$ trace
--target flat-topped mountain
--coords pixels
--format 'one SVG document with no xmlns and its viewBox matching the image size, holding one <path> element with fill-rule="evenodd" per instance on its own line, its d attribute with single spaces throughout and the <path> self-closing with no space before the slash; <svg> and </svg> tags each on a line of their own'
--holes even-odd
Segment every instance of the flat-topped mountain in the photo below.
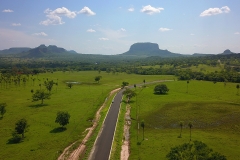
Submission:
<svg viewBox="0 0 240 160">
<path fill-rule="evenodd" d="M 177 53 L 173 53 L 167 50 L 163 50 L 159 49 L 159 45 L 155 43 L 145 42 L 141 43 L 136 43 L 132 45 L 131 46 L 129 50 L 129 51 L 126 52 L 120 55 L 126 55 L 124 56 L 128 55 L 141 56 L 152 56 L 169 57 L 178 57 L 183 55 Z"/>
</svg>

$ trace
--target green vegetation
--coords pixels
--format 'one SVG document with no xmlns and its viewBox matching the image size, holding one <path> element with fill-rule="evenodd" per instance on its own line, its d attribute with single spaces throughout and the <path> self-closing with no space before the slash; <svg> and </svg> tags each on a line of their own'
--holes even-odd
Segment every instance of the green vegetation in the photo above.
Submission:
<svg viewBox="0 0 240 160">
<path fill-rule="evenodd" d="M 135 91 L 132 90 L 128 88 L 127 89 L 126 88 L 124 92 L 123 90 L 123 95 L 125 95 L 127 99 L 127 103 L 129 103 L 131 99 L 132 98 L 136 96 L 136 95 Z"/>
<path fill-rule="evenodd" d="M 167 84 L 159 84 L 155 86 L 154 91 L 155 94 L 166 94 L 169 90 L 166 85 Z"/>
<path fill-rule="evenodd" d="M 1 118 L 3 118 L 3 116 L 6 112 L 6 108 L 7 104 L 5 103 L 0 103 L 0 110 Z"/>
<path fill-rule="evenodd" d="M 168 160 L 183 160 L 181 159 L 194 160 L 198 159 L 201 160 L 227 160 L 225 156 L 217 152 L 212 152 L 214 151 L 207 146 L 207 145 L 202 142 L 198 141 L 196 141 L 189 143 L 185 143 L 176 147 L 171 148 L 170 152 L 166 156 Z"/>
<path fill-rule="evenodd" d="M 23 139 L 24 137 L 24 133 L 25 133 L 27 128 L 28 128 L 27 120 L 23 118 L 23 119 L 18 120 L 15 125 L 15 130 L 17 134 L 21 134 Z"/>
<path fill-rule="evenodd" d="M 191 122 L 191 141 L 201 141 L 220 154 L 225 155 L 227 159 L 232 160 L 238 159 L 240 147 L 240 126 L 240 101 L 239 96 L 236 95 L 236 84 L 232 83 L 228 83 L 224 88 L 224 82 L 214 84 L 211 82 L 192 80 L 189 89 L 189 93 L 186 95 L 186 81 L 180 81 L 164 82 L 168 87 L 170 89 L 167 95 L 159 96 L 152 93 L 155 85 L 147 85 L 146 88 L 137 88 L 136 91 L 137 95 L 136 100 L 131 103 L 132 109 L 131 111 L 132 123 L 130 131 L 131 135 L 130 143 L 131 149 L 130 159 L 166 159 L 166 156 L 169 152 L 170 148 L 180 145 L 184 143 L 189 143 L 190 137 L 190 129 L 189 122 Z M 141 141 L 138 128 L 138 124 L 140 119 L 144 119 L 145 125 L 145 140 Z M 182 138 L 179 138 L 179 126 L 183 128 L 180 132 Z M 180 121 L 185 121 L 181 126 L 179 123 Z M 136 106 L 140 106 L 138 110 Z"/>
<path fill-rule="evenodd" d="M 55 122 L 55 123 L 59 123 L 62 127 L 62 129 L 65 125 L 69 124 L 70 114 L 67 112 L 59 111 L 57 114 L 57 116 Z"/>
<path fill-rule="evenodd" d="M 100 73 L 103 78 L 99 84 L 94 81 L 97 71 L 86 71 L 76 72 L 49 72 L 32 75 L 26 76 L 27 81 L 25 85 L 20 81 L 16 86 L 14 82 L 8 83 L 4 82 L 0 84 L 0 89 L 1 101 L 7 104 L 7 111 L 4 115 L 4 118 L 0 120 L 1 124 L 0 129 L 1 140 L 0 155 L 3 159 L 27 159 L 37 159 L 38 157 L 42 157 L 42 159 L 56 159 L 65 147 L 78 140 L 80 144 L 86 134 L 85 130 L 92 125 L 95 113 L 103 103 L 112 89 L 120 88 L 123 81 L 128 81 L 131 85 L 141 83 L 143 78 L 149 81 L 154 81 L 162 79 L 173 79 L 173 76 L 164 76 L 158 75 L 154 76 L 129 74 L 123 73 L 113 74 L 109 74 L 105 72 Z M 32 102 L 32 95 L 31 90 L 36 91 L 40 88 L 40 83 L 43 90 L 44 82 L 48 79 L 58 83 L 58 86 L 54 85 L 51 91 L 51 99 L 44 101 L 44 105 L 40 105 L 39 102 Z M 29 125 L 28 131 L 24 139 L 24 142 L 13 145 L 8 141 L 12 139 L 12 134 L 16 121 L 23 118 L 26 119 Z M 63 132 L 55 122 L 57 111 L 67 111 L 71 116 L 67 129 Z M 66 86 L 66 82 L 79 82 L 78 84 L 74 84 L 74 88 L 70 89 Z M 95 142 L 94 136 L 88 143 L 89 147 Z M 104 109 L 101 119 L 104 119 L 104 115 L 108 112 Z M 34 85 L 31 78 L 35 78 Z M 87 154 L 91 148 L 87 148 Z M 10 79 L 14 79 L 13 75 Z M 111 102 L 109 100 L 108 106 Z M 95 137 L 97 134 L 93 133 Z M 23 78 L 25 75 L 21 75 Z"/>
<path fill-rule="evenodd" d="M 51 94 L 46 92 L 43 90 L 37 90 L 35 91 L 37 92 L 33 93 L 32 98 L 33 101 L 37 101 L 41 100 L 41 105 L 42 105 L 44 100 L 46 99 L 50 99 Z"/>
</svg>

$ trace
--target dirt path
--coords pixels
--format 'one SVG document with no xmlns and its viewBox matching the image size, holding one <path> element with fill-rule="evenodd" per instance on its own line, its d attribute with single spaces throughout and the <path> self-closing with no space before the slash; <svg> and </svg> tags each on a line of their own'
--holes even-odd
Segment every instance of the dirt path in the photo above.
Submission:
<svg viewBox="0 0 240 160">
<path fill-rule="evenodd" d="M 130 105 L 127 105 L 126 108 L 125 118 L 124 131 L 124 142 L 122 146 L 121 153 L 121 158 L 119 159 L 124 160 L 128 160 L 129 154 L 129 131 L 131 123 L 130 112 L 131 108 Z"/>
<path fill-rule="evenodd" d="M 69 146 L 65 148 L 63 152 L 58 158 L 58 160 L 78 160 L 79 158 L 84 152 L 86 148 L 86 145 L 85 145 L 88 140 L 92 134 L 97 125 L 100 118 L 100 113 L 103 107 L 105 107 L 105 106 L 106 100 L 104 103 L 97 112 L 95 116 L 95 121 L 94 119 L 93 126 L 91 127 L 86 129 L 85 131 L 88 131 L 87 135 L 85 137 L 82 141 L 80 145 L 78 146 L 79 147 L 72 152 L 68 150 L 77 142 L 72 143 L 70 146 Z M 119 88 L 117 89 L 116 89 L 110 92 L 110 95 L 107 97 L 109 97 L 115 93 L 119 90 L 121 89 Z"/>
</svg>

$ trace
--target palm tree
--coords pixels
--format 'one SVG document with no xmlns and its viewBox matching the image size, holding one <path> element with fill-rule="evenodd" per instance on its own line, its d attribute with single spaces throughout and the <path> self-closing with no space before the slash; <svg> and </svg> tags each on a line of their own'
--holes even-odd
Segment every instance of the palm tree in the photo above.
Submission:
<svg viewBox="0 0 240 160">
<path fill-rule="evenodd" d="M 179 125 L 181 129 L 179 138 L 181 138 L 182 130 L 184 123 L 185 122 L 181 121 L 180 120 Z"/>
<path fill-rule="evenodd" d="M 144 120 L 141 121 L 141 126 L 143 130 L 143 141 L 144 139 L 144 126 L 145 128 Z"/>
<path fill-rule="evenodd" d="M 191 129 L 193 126 L 192 122 L 189 122 L 188 127 L 189 125 L 190 131 L 190 142 L 191 140 Z"/>
</svg>

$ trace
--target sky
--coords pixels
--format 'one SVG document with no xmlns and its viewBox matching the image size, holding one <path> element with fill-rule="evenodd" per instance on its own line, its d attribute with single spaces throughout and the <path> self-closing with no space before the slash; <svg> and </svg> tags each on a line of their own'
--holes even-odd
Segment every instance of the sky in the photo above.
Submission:
<svg viewBox="0 0 240 160">
<path fill-rule="evenodd" d="M 7 49 L 11 47 L 29 47 L 33 48 L 42 44 L 49 45 L 56 45 L 63 48 L 85 54 L 100 54 L 111 55 L 120 54 L 128 51 L 131 45 L 138 42 L 146 42 L 157 43 L 160 49 L 166 49 L 174 53 L 189 54 L 197 53 L 218 54 L 229 48 L 233 52 L 240 53 L 240 0 L 234 0 L 147 0 L 73 0 L 0 0 L 0 50 Z"/>
</svg>

